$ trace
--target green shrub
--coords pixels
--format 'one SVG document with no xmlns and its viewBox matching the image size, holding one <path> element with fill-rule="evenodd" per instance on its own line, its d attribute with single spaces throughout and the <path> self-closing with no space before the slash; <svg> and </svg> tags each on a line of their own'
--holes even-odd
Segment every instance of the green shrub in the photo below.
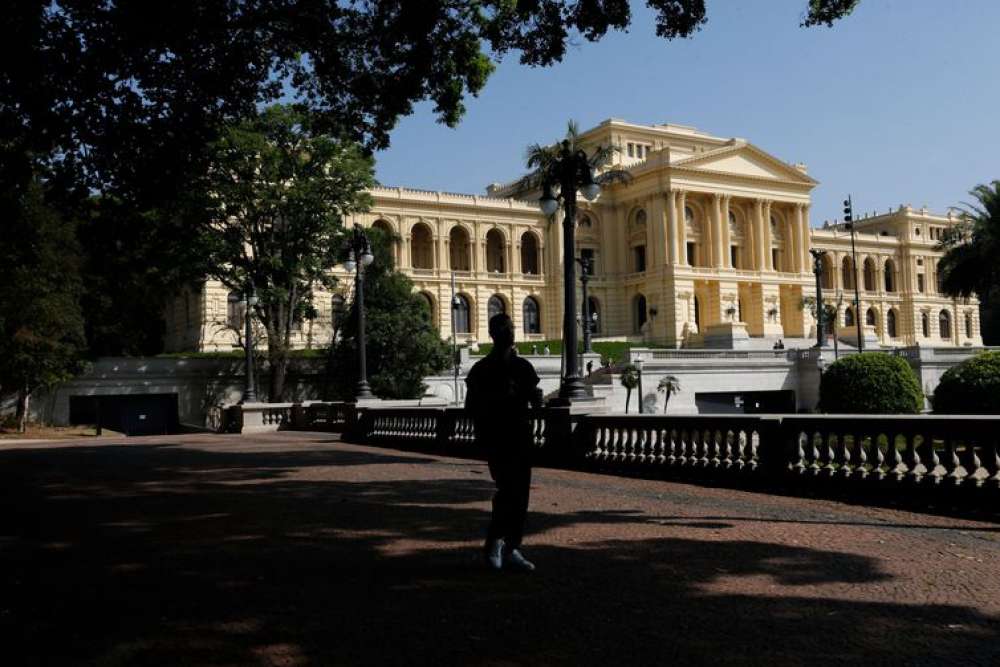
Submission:
<svg viewBox="0 0 1000 667">
<path fill-rule="evenodd" d="M 1000 414 L 1000 351 L 988 351 L 968 359 L 946 371 L 934 393 L 932 402 L 935 413 L 958 414 Z"/>
<path fill-rule="evenodd" d="M 872 352 L 853 355 L 841 359 L 830 366 L 823 375 L 820 388 L 820 410 L 829 413 L 883 414 L 916 414 L 922 411 L 924 400 L 917 375 L 904 358 L 878 352 Z"/>
</svg>

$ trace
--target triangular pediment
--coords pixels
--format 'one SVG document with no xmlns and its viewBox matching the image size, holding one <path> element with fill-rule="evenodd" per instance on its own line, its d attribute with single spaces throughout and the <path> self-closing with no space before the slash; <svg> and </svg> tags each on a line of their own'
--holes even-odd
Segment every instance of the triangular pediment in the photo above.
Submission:
<svg viewBox="0 0 1000 667">
<path fill-rule="evenodd" d="M 772 156 L 750 144 L 742 143 L 721 148 L 705 153 L 685 158 L 673 164 L 672 166 L 709 172 L 731 174 L 738 176 L 767 179 L 786 182 L 794 182 L 814 185 L 816 181 L 798 169 Z"/>
</svg>

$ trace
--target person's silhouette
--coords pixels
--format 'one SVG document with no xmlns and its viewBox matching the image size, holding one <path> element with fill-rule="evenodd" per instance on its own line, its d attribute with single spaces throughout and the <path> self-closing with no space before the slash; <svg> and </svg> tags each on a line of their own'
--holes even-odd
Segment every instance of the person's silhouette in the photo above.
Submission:
<svg viewBox="0 0 1000 667">
<path fill-rule="evenodd" d="M 533 443 L 532 424 L 529 411 L 531 407 L 540 407 L 542 395 L 538 387 L 539 379 L 531 363 L 517 355 L 514 345 L 514 328 L 509 316 L 499 313 L 489 320 L 489 333 L 494 342 L 493 350 L 472 367 L 466 379 L 467 393 L 465 406 L 474 422 L 476 439 L 486 450 L 490 473 L 496 484 L 492 514 L 485 547 L 487 563 L 494 569 L 509 568 L 524 571 L 534 571 L 534 565 L 525 558 L 520 550 L 529 501 L 531 474 L 531 454 Z"/>
</svg>

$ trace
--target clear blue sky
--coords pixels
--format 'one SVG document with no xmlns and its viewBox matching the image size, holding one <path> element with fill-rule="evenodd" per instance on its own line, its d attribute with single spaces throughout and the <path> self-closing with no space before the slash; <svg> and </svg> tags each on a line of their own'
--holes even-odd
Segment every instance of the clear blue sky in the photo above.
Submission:
<svg viewBox="0 0 1000 667">
<path fill-rule="evenodd" d="M 830 28 L 798 28 L 808 0 L 708 0 L 708 24 L 691 39 L 669 42 L 656 37 L 645 3 L 633 3 L 634 21 L 630 33 L 611 33 L 596 45 L 581 40 L 560 65 L 537 70 L 519 65 L 516 54 L 506 56 L 478 98 L 467 98 L 467 114 L 455 130 L 436 123 L 430 104 L 423 104 L 393 131 L 391 148 L 377 155 L 377 177 L 383 184 L 481 194 L 488 183 L 522 174 L 524 146 L 533 142 L 547 143 L 562 136 L 569 117 L 587 128 L 611 116 L 639 123 L 671 122 L 692 125 L 715 135 L 743 137 L 787 162 L 805 162 L 820 185 L 813 191 L 812 225 L 841 215 L 840 202 L 850 191 L 858 211 L 885 210 L 900 204 L 925 205 L 939 212 L 968 199 L 967 192 L 976 184 L 1000 178 L 1000 76 L 1000 0 L 863 0 L 853 14 Z"/>
</svg>

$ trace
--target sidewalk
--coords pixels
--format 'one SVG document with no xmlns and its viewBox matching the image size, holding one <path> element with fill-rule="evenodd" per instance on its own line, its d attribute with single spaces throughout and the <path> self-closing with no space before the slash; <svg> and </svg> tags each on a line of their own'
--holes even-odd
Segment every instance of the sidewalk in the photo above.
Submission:
<svg viewBox="0 0 1000 667">
<path fill-rule="evenodd" d="M 1000 525 L 821 501 L 555 470 L 536 470 L 526 553 L 539 567 L 533 576 L 485 572 L 478 553 L 492 486 L 484 463 L 343 444 L 328 434 L 280 433 L 255 436 L 189 435 L 16 446 L 0 442 L 0 627 L 9 665 L 98 663 L 103 665 L 552 664 L 998 664 L 1000 656 Z"/>
</svg>

